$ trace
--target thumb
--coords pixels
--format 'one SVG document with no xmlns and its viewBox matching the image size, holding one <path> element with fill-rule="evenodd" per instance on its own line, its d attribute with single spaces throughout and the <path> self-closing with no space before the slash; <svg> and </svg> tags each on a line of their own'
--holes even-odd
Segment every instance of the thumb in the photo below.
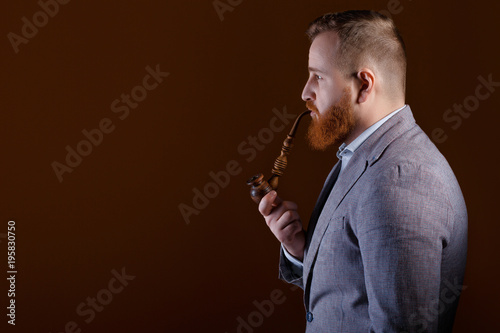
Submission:
<svg viewBox="0 0 500 333">
<path fill-rule="evenodd" d="M 273 190 L 274 191 L 271 191 L 275 197 L 273 203 L 272 201 L 272 206 L 275 207 L 280 205 L 283 201 L 277 194 L 277 192 Z"/>
</svg>

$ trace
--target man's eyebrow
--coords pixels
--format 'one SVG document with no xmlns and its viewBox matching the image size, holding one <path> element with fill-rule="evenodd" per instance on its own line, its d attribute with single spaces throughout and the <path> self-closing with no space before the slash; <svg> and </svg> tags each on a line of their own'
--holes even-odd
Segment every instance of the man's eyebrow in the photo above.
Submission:
<svg viewBox="0 0 500 333">
<path fill-rule="evenodd" d="M 324 74 L 326 74 L 326 72 L 325 72 L 320 69 L 314 67 L 310 67 L 310 65 L 308 68 L 309 72 L 316 72 Z"/>
</svg>

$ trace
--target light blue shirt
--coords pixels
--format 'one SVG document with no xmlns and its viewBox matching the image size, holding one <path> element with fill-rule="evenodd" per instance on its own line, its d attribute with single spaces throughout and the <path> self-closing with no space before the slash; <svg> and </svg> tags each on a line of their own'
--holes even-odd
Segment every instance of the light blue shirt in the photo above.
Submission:
<svg viewBox="0 0 500 333">
<path fill-rule="evenodd" d="M 338 177 L 340 177 L 343 171 L 346 167 L 357 149 L 381 126 L 389 119 L 404 108 L 406 105 L 392 112 L 368 128 L 348 145 L 344 143 L 340 146 L 338 151 L 336 155 L 342 162 L 341 169 L 340 173 Z M 301 269 L 303 265 L 301 261 L 289 254 L 282 243 L 282 248 L 286 258 L 293 264 L 296 268 Z"/>
</svg>

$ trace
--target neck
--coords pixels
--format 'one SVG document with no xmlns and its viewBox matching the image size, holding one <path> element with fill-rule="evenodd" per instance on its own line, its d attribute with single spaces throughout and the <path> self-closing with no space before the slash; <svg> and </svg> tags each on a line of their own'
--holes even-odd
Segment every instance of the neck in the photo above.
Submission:
<svg viewBox="0 0 500 333">
<path fill-rule="evenodd" d="M 357 121 L 355 126 L 352 132 L 349 136 L 345 141 L 346 145 L 350 144 L 353 141 L 367 129 L 374 124 L 396 110 L 399 109 L 405 105 L 405 101 L 401 101 L 392 103 L 376 107 L 359 109 L 355 114 L 357 117 Z"/>
</svg>

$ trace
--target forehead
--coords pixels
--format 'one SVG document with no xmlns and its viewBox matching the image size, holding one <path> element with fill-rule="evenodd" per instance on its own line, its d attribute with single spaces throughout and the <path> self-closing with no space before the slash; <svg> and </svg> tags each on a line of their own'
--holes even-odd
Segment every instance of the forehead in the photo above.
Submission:
<svg viewBox="0 0 500 333">
<path fill-rule="evenodd" d="M 325 66 L 330 65 L 334 66 L 334 60 L 337 53 L 339 43 L 339 39 L 337 33 L 332 31 L 324 32 L 317 35 L 313 41 L 310 47 L 309 52 L 309 64 L 312 66 L 316 65 L 318 66 L 322 65 Z"/>
</svg>

